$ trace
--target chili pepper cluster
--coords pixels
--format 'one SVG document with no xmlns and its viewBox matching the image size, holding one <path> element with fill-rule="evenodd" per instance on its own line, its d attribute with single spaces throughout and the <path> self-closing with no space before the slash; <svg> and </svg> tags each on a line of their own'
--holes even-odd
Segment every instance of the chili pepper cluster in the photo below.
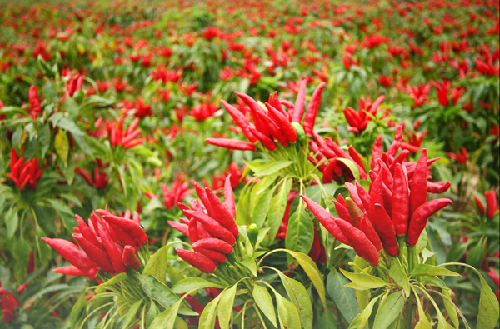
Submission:
<svg viewBox="0 0 500 329">
<path fill-rule="evenodd" d="M 256 151 L 256 146 L 253 144 L 260 141 L 264 147 L 271 151 L 275 151 L 278 143 L 285 147 L 290 143 L 301 142 L 306 138 L 302 135 L 312 136 L 314 125 L 321 99 L 322 91 L 325 85 L 325 82 L 320 83 L 314 92 L 310 102 L 308 103 L 304 119 L 305 97 L 307 81 L 305 79 L 300 82 L 297 98 L 295 104 L 281 99 L 278 97 L 276 92 L 270 95 L 267 102 L 262 106 L 251 97 L 245 94 L 236 92 L 237 96 L 241 99 L 243 103 L 241 107 L 244 111 L 249 112 L 251 117 L 251 122 L 244 113 L 233 106 L 224 101 L 221 102 L 233 119 L 234 123 L 239 127 L 249 142 L 245 142 L 224 138 L 210 138 L 206 139 L 207 143 L 232 149 Z M 286 107 L 287 111 L 284 110 L 282 104 Z"/>
<path fill-rule="evenodd" d="M 98 165 L 95 167 L 92 178 L 90 175 L 85 169 L 78 167 L 74 168 L 75 173 L 76 173 L 82 176 L 90 187 L 94 186 L 94 184 L 97 189 L 105 189 L 107 186 L 109 179 L 106 172 L 102 171 L 104 169 L 102 165 L 102 161 L 98 161 Z"/>
<path fill-rule="evenodd" d="M 179 175 L 177 175 L 176 180 L 172 184 L 171 190 L 169 190 L 167 186 L 162 182 L 161 187 L 163 194 L 163 199 L 164 203 L 168 210 L 172 210 L 173 206 L 180 202 L 189 195 L 195 191 L 192 189 L 188 189 L 189 183 L 183 181 L 183 178 Z"/>
<path fill-rule="evenodd" d="M 11 179 L 18 188 L 19 190 L 24 191 L 28 185 L 35 191 L 37 187 L 36 183 L 40 178 L 42 174 L 42 169 L 38 165 L 36 157 L 33 157 L 31 161 L 27 161 L 23 164 L 24 157 L 18 158 L 14 147 L 12 147 L 11 152 L 11 161 L 10 166 L 11 172 L 7 173 L 7 177 Z"/>
<path fill-rule="evenodd" d="M 194 251 L 188 251 L 178 248 L 175 250 L 181 258 L 191 265 L 206 273 L 210 273 L 214 272 L 218 264 L 227 261 L 226 255 L 232 253 L 234 244 L 239 233 L 237 224 L 235 222 L 236 213 L 235 208 L 235 203 L 231 185 L 231 179 L 230 174 L 226 179 L 224 187 L 224 196 L 226 202 L 222 203 L 212 190 L 208 187 L 204 189 L 201 186 L 194 182 L 197 194 L 202 203 L 194 199 L 190 203 L 191 209 L 180 202 L 178 204 L 186 218 L 179 218 L 182 223 L 168 221 L 171 226 L 185 235 L 189 238 Z"/>
<path fill-rule="evenodd" d="M 353 108 L 349 107 L 343 110 L 347 123 L 351 126 L 347 128 L 347 130 L 356 134 L 357 135 L 362 132 L 366 129 L 368 124 L 372 120 L 369 114 L 376 115 L 378 107 L 386 96 L 382 96 L 378 97 L 376 101 L 371 105 L 364 102 L 364 100 L 360 100 L 360 107 L 358 111 L 355 111 Z"/>
<path fill-rule="evenodd" d="M 496 192 L 494 191 L 490 191 L 488 192 L 484 192 L 484 194 L 486 201 L 486 216 L 489 218 L 493 218 L 498 209 L 497 198 Z M 485 214 L 485 210 L 482 201 L 477 197 L 475 197 L 475 201 L 478 211 L 483 215 Z"/>
<path fill-rule="evenodd" d="M 118 144 L 122 146 L 126 149 L 129 149 L 138 145 L 142 144 L 146 140 L 144 137 L 140 138 L 136 138 L 142 133 L 142 129 L 137 129 L 138 124 L 140 119 L 136 118 L 128 128 L 123 129 L 123 117 L 120 117 L 118 122 L 106 122 L 106 129 L 110 136 L 111 145 L 115 148 Z"/>
<path fill-rule="evenodd" d="M 91 214 L 88 224 L 79 216 L 75 215 L 78 227 L 75 227 L 72 236 L 76 240 L 77 244 L 61 239 L 54 239 L 46 237 L 41 239 L 51 246 L 67 261 L 74 266 L 55 268 L 53 272 L 79 276 L 88 276 L 92 279 L 98 272 L 114 274 L 127 271 L 127 266 L 137 270 L 141 265 L 140 261 L 137 256 L 137 248 L 147 241 L 147 236 L 143 231 L 140 225 L 139 214 L 127 211 L 123 217 L 114 215 L 106 210 L 99 209 Z"/>
<path fill-rule="evenodd" d="M 451 184 L 442 182 L 432 183 L 427 182 L 429 174 L 428 165 L 436 159 L 427 160 L 427 149 L 422 149 L 422 154 L 416 163 L 404 161 L 409 152 L 403 151 L 396 155 L 401 138 L 402 126 L 396 131 L 396 139 L 386 152 L 379 154 L 379 148 L 375 149 L 374 161 L 369 175 L 372 180 L 368 192 L 358 182 L 354 184 L 347 182 L 346 186 L 351 196 L 344 199 L 340 193 L 334 202 L 339 218 L 334 217 L 316 203 L 305 196 L 301 196 L 322 225 L 339 241 L 352 246 L 359 256 L 363 258 L 373 266 L 377 266 L 380 260 L 379 252 L 383 248 L 387 254 L 393 257 L 399 255 L 398 238 L 404 239 L 409 246 L 415 245 L 427 223 L 427 219 L 439 210 L 452 203 L 451 199 L 443 198 L 427 201 L 427 192 L 445 192 Z"/>
<path fill-rule="evenodd" d="M 352 146 L 349 146 L 347 154 L 341 147 L 328 137 L 324 139 L 317 133 L 313 132 L 313 136 L 314 140 L 309 140 L 310 148 L 315 157 L 308 155 L 308 160 L 316 166 L 319 171 L 323 173 L 322 182 L 325 183 L 331 183 L 333 180 L 339 183 L 343 183 L 343 181 L 350 182 L 354 181 L 354 176 L 351 170 L 346 163 L 340 159 L 347 159 L 354 162 L 358 169 L 361 179 L 366 179 L 367 177 L 360 155 L 357 152 Z"/>
</svg>

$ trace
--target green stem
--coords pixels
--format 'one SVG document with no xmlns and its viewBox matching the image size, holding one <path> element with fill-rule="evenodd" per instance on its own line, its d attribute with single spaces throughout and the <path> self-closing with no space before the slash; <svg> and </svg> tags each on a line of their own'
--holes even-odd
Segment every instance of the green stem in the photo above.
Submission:
<svg viewBox="0 0 500 329">
<path fill-rule="evenodd" d="M 417 256 L 418 258 L 416 246 L 408 246 L 408 273 L 411 273 L 413 269 L 417 264 Z"/>
<path fill-rule="evenodd" d="M 412 329 L 413 315 L 413 311 L 415 308 L 415 296 L 411 293 L 405 304 L 402 323 L 402 329 Z"/>
</svg>

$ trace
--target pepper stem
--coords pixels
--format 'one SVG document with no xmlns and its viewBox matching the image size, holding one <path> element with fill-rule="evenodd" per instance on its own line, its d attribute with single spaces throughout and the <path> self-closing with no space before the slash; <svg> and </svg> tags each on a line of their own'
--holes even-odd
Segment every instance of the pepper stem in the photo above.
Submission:
<svg viewBox="0 0 500 329">
<path fill-rule="evenodd" d="M 413 328 L 412 324 L 413 320 L 413 312 L 415 308 L 414 306 L 415 302 L 415 297 L 412 293 L 410 295 L 405 303 L 405 305 L 402 322 L 402 329 L 411 329 Z"/>
<path fill-rule="evenodd" d="M 408 246 L 407 251 L 408 249 L 408 273 L 411 273 L 414 268 L 417 264 L 417 258 L 418 258 L 416 246 Z"/>
</svg>

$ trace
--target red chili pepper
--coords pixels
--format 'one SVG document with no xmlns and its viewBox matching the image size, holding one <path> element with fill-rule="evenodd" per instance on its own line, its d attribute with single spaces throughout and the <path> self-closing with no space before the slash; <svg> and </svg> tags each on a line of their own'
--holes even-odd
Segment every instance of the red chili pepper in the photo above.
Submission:
<svg viewBox="0 0 500 329">
<path fill-rule="evenodd" d="M 233 193 L 231 180 L 232 174 L 229 174 L 226 178 L 224 186 L 224 205 L 225 207 L 228 211 L 233 219 L 233 222 L 236 217 L 236 211 L 234 195 Z"/>
<path fill-rule="evenodd" d="M 375 230 L 380 238 L 382 245 L 386 251 L 389 255 L 395 257 L 398 253 L 398 245 L 396 236 L 396 232 L 393 224 L 385 209 L 380 204 L 376 203 L 375 206 L 375 214 L 376 218 L 371 221 L 373 225 Z"/>
<path fill-rule="evenodd" d="M 109 265 L 111 265 L 110 260 L 107 254 L 87 240 L 80 234 L 74 233 L 71 237 L 75 238 L 80 246 L 89 258 L 99 266 L 103 272 L 108 272 L 113 271 L 113 267 Z"/>
<path fill-rule="evenodd" d="M 215 214 L 215 218 L 221 225 L 232 233 L 236 238 L 238 235 L 238 227 L 235 222 L 233 216 L 229 212 L 224 205 L 214 193 L 211 189 L 205 188 L 206 193 L 209 201 Z"/>
<path fill-rule="evenodd" d="M 321 245 L 318 234 L 316 226 L 314 226 L 314 234 L 313 243 L 310 251 L 308 254 L 309 258 L 310 256 L 312 260 L 314 262 L 316 262 L 321 252 Z"/>
<path fill-rule="evenodd" d="M 303 126 L 305 132 L 307 136 L 312 136 L 312 132 L 314 127 L 318 109 L 321 101 L 321 97 L 323 89 L 326 84 L 327 83 L 321 82 L 318 86 L 313 93 L 311 100 L 308 105 L 305 116 Z"/>
<path fill-rule="evenodd" d="M 392 215 L 392 193 L 389 189 L 385 184 L 386 183 L 382 183 L 382 193 L 383 205 L 390 218 Z"/>
<path fill-rule="evenodd" d="M 389 148 L 388 147 L 387 153 L 388 155 L 395 156 L 401 144 L 402 140 L 403 123 L 399 124 L 395 133 L 395 138 L 393 142 Z"/>
<path fill-rule="evenodd" d="M 253 135 L 249 127 L 249 123 L 244 115 L 237 109 L 223 100 L 221 100 L 221 102 L 233 119 L 234 122 L 241 128 L 243 133 L 251 143 L 253 143 L 257 142 L 257 138 Z"/>
<path fill-rule="evenodd" d="M 352 224 L 352 220 L 348 211 L 346 207 L 345 207 L 340 203 L 334 200 L 332 200 L 335 206 L 338 216 L 342 219 Z"/>
<path fill-rule="evenodd" d="M 360 209 L 364 209 L 365 207 L 363 202 L 359 196 L 358 195 L 357 188 L 354 184 L 347 182 L 346 181 L 345 185 L 351 195 L 352 200 L 350 201 L 354 201 L 357 206 Z M 347 202 L 347 200 L 346 198 L 346 202 L 348 206 L 350 205 Z M 347 208 L 349 211 L 349 207 Z"/>
<path fill-rule="evenodd" d="M 337 196 L 337 200 L 340 204 L 346 208 L 347 208 L 347 206 L 345 200 L 340 192 Z"/>
<path fill-rule="evenodd" d="M 301 123 L 305 104 L 305 96 L 307 83 L 307 79 L 303 79 L 300 83 L 299 85 L 299 89 L 293 111 L 292 116 L 292 122 L 296 122 Z"/>
<path fill-rule="evenodd" d="M 130 234 L 132 237 L 142 243 L 145 243 L 147 240 L 147 236 L 139 225 L 132 220 L 127 219 L 122 217 L 115 216 L 108 212 L 99 208 L 96 212 L 100 214 L 104 220 L 113 224 L 119 227 Z"/>
<path fill-rule="evenodd" d="M 374 246 L 378 252 L 382 249 L 382 245 L 381 241 L 379 237 L 375 231 L 368 217 L 367 213 L 364 213 L 362 218 L 361 219 L 358 223 L 357 228 L 362 231 L 371 242 Z"/>
<path fill-rule="evenodd" d="M 369 218 L 372 223 L 373 224 L 375 209 L 375 205 L 376 203 L 383 204 L 382 187 L 383 182 L 382 181 L 382 174 L 379 174 L 373 182 L 371 183 L 370 188 L 370 205 L 368 209 Z"/>
<path fill-rule="evenodd" d="M 127 135 L 125 135 L 122 141 L 121 145 L 125 145 L 130 143 L 130 142 L 136 138 L 142 133 L 142 129 L 137 129 L 139 130 L 134 131 Z"/>
<path fill-rule="evenodd" d="M 410 196 L 410 213 L 413 214 L 416 210 L 419 207 L 427 201 L 427 150 L 422 148 L 422 154 L 416 164 L 415 171 L 411 179 Z"/>
<path fill-rule="evenodd" d="M 170 226 L 183 234 L 188 237 L 189 237 L 189 233 L 188 226 L 185 224 L 171 221 L 167 221 L 167 222 Z"/>
<path fill-rule="evenodd" d="M 340 219 L 334 219 L 339 228 L 342 233 L 359 256 L 366 260 L 370 265 L 374 267 L 378 266 L 380 260 L 379 255 L 376 248 L 363 232 L 355 227 L 354 227 L 349 223 Z"/>
<path fill-rule="evenodd" d="M 25 291 L 28 285 L 27 282 L 24 282 L 22 285 L 17 288 L 17 293 L 20 294 Z"/>
<path fill-rule="evenodd" d="M 74 266 L 68 266 L 64 267 L 59 267 L 52 270 L 52 272 L 75 276 L 87 276 L 87 274 L 82 271 L 78 268 Z"/>
<path fill-rule="evenodd" d="M 135 252 L 133 247 L 131 246 L 125 246 L 123 249 L 122 256 L 122 260 L 125 265 L 135 270 L 136 270 L 141 267 L 141 263 Z"/>
<path fill-rule="evenodd" d="M 211 273 L 215 271 L 216 267 L 215 263 L 210 259 L 206 256 L 198 252 L 191 252 L 179 248 L 174 249 L 180 257 L 189 264 L 195 267 L 201 271 L 207 273 Z"/>
<path fill-rule="evenodd" d="M 199 238 L 198 239 L 197 222 L 194 218 L 190 220 L 187 225 L 188 225 L 188 236 L 190 240 L 191 244 L 195 243 Z"/>
<path fill-rule="evenodd" d="M 403 150 L 398 154 L 392 163 L 389 169 L 391 173 L 394 173 L 394 170 L 397 163 L 403 164 L 402 163 L 402 162 L 407 160 L 407 157 L 410 152 L 406 150 Z"/>
<path fill-rule="evenodd" d="M 392 206 L 392 221 L 394 225 L 396 232 L 397 236 L 401 236 L 406 234 L 408 225 L 409 213 L 409 195 L 407 178 L 400 163 L 397 163 L 395 167 L 393 178 Z"/>
<path fill-rule="evenodd" d="M 186 216 L 190 216 L 203 223 L 206 230 L 215 236 L 223 240 L 233 246 L 236 241 L 235 236 L 228 230 L 222 226 L 213 218 L 208 216 L 201 212 L 190 210 L 183 210 L 183 212 Z"/>
<path fill-rule="evenodd" d="M 212 237 L 214 236 L 209 232 L 207 230 L 203 224 L 204 223 L 198 222 L 197 221 L 197 225 L 198 239 L 202 239 Z"/>
<path fill-rule="evenodd" d="M 369 207 L 370 203 L 370 199 L 371 200 L 369 195 L 363 187 L 356 181 L 355 183 L 356 189 L 358 196 L 361 200 L 363 206 L 366 212 Z"/>
<path fill-rule="evenodd" d="M 129 149 L 141 144 L 145 142 L 146 140 L 146 138 L 138 138 L 140 139 L 133 140 L 125 144 L 123 144 L 123 146 L 125 149 Z"/>
<path fill-rule="evenodd" d="M 486 199 L 487 207 L 486 214 L 488 218 L 493 218 L 495 213 L 498 209 L 497 198 L 495 191 L 491 191 L 489 192 L 485 192 L 484 194 Z"/>
<path fill-rule="evenodd" d="M 53 239 L 46 237 L 42 237 L 42 241 L 46 242 L 50 246 L 54 249 L 67 261 L 80 269 L 85 273 L 87 273 L 93 268 L 97 266 L 87 255 L 74 244 L 68 241 L 61 239 Z"/>
<path fill-rule="evenodd" d="M 365 169 L 362 161 L 361 158 L 355 149 L 351 146 L 348 147 L 348 150 L 349 154 L 356 164 L 357 165 L 360 176 L 360 179 L 365 180 L 367 179 L 366 171 Z"/>
<path fill-rule="evenodd" d="M 34 255 L 33 251 L 30 251 L 28 267 L 27 268 L 27 274 L 29 274 L 33 272 L 35 268 L 35 262 Z"/>
<path fill-rule="evenodd" d="M 216 264 L 226 262 L 227 258 L 221 253 L 217 251 L 203 248 L 199 247 L 193 247 L 193 251 L 194 250 L 197 252 L 201 253 L 209 258 Z"/>
<path fill-rule="evenodd" d="M 372 148 L 372 155 L 371 164 L 371 168 L 376 171 L 377 169 L 377 164 L 378 166 L 377 160 L 381 158 L 382 154 L 382 136 L 383 135 L 379 134 Z"/>
<path fill-rule="evenodd" d="M 224 138 L 206 138 L 205 142 L 213 145 L 237 150 L 244 150 L 242 151 L 249 150 L 255 152 L 257 148 L 253 144 L 245 142 L 230 139 Z"/>
<path fill-rule="evenodd" d="M 93 186 L 93 182 L 91 176 L 82 168 L 76 167 L 74 170 L 74 172 L 80 175 L 86 180 L 88 185 L 91 187 Z"/>
<path fill-rule="evenodd" d="M 275 118 L 277 124 L 283 132 L 284 136 L 286 137 L 288 141 L 292 143 L 296 142 L 297 138 L 297 133 L 296 131 L 282 112 L 281 112 L 269 103 L 265 103 L 266 108 L 267 108 L 269 113 Z"/>
<path fill-rule="evenodd" d="M 109 233 L 105 228 L 102 222 L 97 220 L 97 227 L 98 233 L 101 238 L 103 247 L 104 247 L 109 258 L 111 262 L 113 269 L 118 273 L 126 272 L 127 269 L 123 262 L 121 256 L 121 252 L 117 248 Z"/>
<path fill-rule="evenodd" d="M 332 236 L 341 242 L 345 244 L 349 244 L 348 241 L 339 228 L 334 220 L 334 217 L 323 208 L 313 201 L 305 196 L 301 195 L 299 196 L 304 199 L 311 211 L 322 225 L 323 225 Z"/>
<path fill-rule="evenodd" d="M 430 201 L 424 203 L 415 210 L 412 214 L 408 229 L 407 238 L 406 240 L 409 245 L 412 246 L 416 244 L 421 234 L 427 223 L 427 219 L 435 213 L 446 206 L 452 204 L 452 200 L 445 198 L 441 198 Z"/>
<path fill-rule="evenodd" d="M 123 246 L 128 245 L 135 247 L 140 246 L 138 247 L 142 247 L 142 243 L 137 240 L 131 235 L 126 231 L 123 230 L 118 226 L 108 223 L 109 227 L 110 226 L 117 236 L 117 240 L 121 242 Z"/>
<path fill-rule="evenodd" d="M 276 145 L 270 138 L 259 131 L 252 125 L 250 125 L 252 132 L 263 145 L 265 147 L 271 151 L 275 151 L 277 147 Z"/>
<path fill-rule="evenodd" d="M 479 212 L 483 215 L 484 215 L 485 211 L 484 212 L 484 207 L 481 201 L 478 197 L 475 197 L 476 206 L 477 206 Z"/>
<path fill-rule="evenodd" d="M 193 248 L 197 248 L 198 247 L 213 250 L 227 254 L 228 254 L 232 253 L 233 249 L 231 245 L 224 241 L 216 238 L 205 238 L 207 239 L 202 239 L 197 241 L 193 244 Z"/>
<path fill-rule="evenodd" d="M 451 182 L 429 182 L 428 180 L 427 185 L 427 192 L 434 193 L 443 193 L 447 191 L 451 185 Z"/>
</svg>

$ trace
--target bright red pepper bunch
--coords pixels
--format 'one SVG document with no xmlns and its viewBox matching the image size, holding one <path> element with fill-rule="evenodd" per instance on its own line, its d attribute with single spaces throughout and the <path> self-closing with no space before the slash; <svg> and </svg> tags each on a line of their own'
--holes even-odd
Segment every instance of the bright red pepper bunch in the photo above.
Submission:
<svg viewBox="0 0 500 329">
<path fill-rule="evenodd" d="M 15 183 L 19 190 L 24 191 L 28 185 L 34 190 L 37 188 L 36 183 L 40 178 L 42 174 L 42 169 L 38 165 L 36 157 L 33 157 L 31 161 L 27 161 L 23 163 L 25 157 L 18 158 L 14 147 L 12 147 L 11 152 L 11 162 L 10 166 L 11 172 L 7 173 L 7 177 L 11 179 Z"/>
<path fill-rule="evenodd" d="M 3 315 L 3 321 L 7 323 L 11 322 L 14 318 L 15 307 L 18 307 L 20 304 L 18 300 L 14 297 L 12 293 L 7 290 L 3 288 L 1 288 L 1 281 L 0 284 L 0 297 L 1 295 L 0 304 L 0 308 L 2 309 Z M 23 287 L 22 285 L 20 288 Z"/>
<path fill-rule="evenodd" d="M 180 202 L 189 195 L 195 191 L 192 189 L 188 189 L 189 185 L 188 181 L 184 182 L 182 176 L 177 175 L 176 180 L 172 184 L 171 190 L 169 190 L 167 186 L 162 182 L 161 186 L 163 194 L 163 199 L 164 203 L 168 210 L 172 210 L 173 206 Z"/>
<path fill-rule="evenodd" d="M 448 157 L 460 163 L 466 164 L 467 162 L 467 150 L 464 146 L 460 149 L 462 150 L 455 153 L 451 152 L 448 152 L 446 153 Z"/>
<path fill-rule="evenodd" d="M 118 122 L 106 122 L 106 126 L 107 130 L 110 135 L 111 144 L 114 148 L 119 145 L 123 146 L 126 150 L 141 144 L 147 140 L 143 137 L 141 138 L 137 138 L 141 133 L 143 129 L 137 129 L 138 124 L 140 119 L 136 118 L 128 128 L 123 129 L 123 117 L 119 118 Z"/>
<path fill-rule="evenodd" d="M 74 168 L 75 173 L 79 174 L 80 175 L 86 180 L 87 183 L 91 188 L 94 184 L 97 189 L 106 189 L 109 179 L 106 172 L 102 171 L 103 170 L 102 166 L 96 166 L 93 173 L 93 179 L 90 175 L 85 169 L 78 167 Z"/>
<path fill-rule="evenodd" d="M 88 224 L 79 216 L 75 215 L 78 227 L 74 228 L 73 238 L 77 241 L 78 245 L 62 239 L 56 239 L 45 237 L 41 239 L 51 246 L 67 261 L 74 266 L 60 267 L 53 270 L 54 272 L 78 276 L 88 276 L 92 279 L 98 272 L 114 274 L 127 271 L 127 266 L 137 270 L 142 264 L 137 256 L 137 248 L 147 241 L 147 237 L 140 225 L 140 219 L 138 214 L 127 211 L 123 217 L 114 215 L 106 210 L 99 209 L 91 214 Z"/>
<path fill-rule="evenodd" d="M 489 218 L 493 218 L 495 214 L 498 210 L 498 204 L 496 192 L 492 190 L 493 191 L 485 192 L 484 191 L 484 195 L 486 200 L 486 216 Z M 475 201 L 478 211 L 483 215 L 485 214 L 485 210 L 482 201 L 477 197 L 475 197 Z"/>
<path fill-rule="evenodd" d="M 404 151 L 394 158 L 388 153 L 398 149 L 394 147 L 389 149 L 385 155 L 375 159 L 377 166 L 374 170 L 370 171 L 371 184 L 368 192 L 358 183 L 345 183 L 352 197 L 344 199 L 340 194 L 334 202 L 339 218 L 334 217 L 324 209 L 314 202 L 306 197 L 302 196 L 317 219 L 335 238 L 344 243 L 351 245 L 358 255 L 366 260 L 373 266 L 377 266 L 379 262 L 379 253 L 383 246 L 386 253 L 391 256 L 398 256 L 398 238 L 403 238 L 410 247 L 415 245 L 427 223 L 427 219 L 439 210 L 452 203 L 451 199 L 443 198 L 427 201 L 427 192 L 439 191 L 443 192 L 451 185 L 447 183 L 435 183 L 429 188 L 427 180 L 428 170 L 427 150 L 423 148 L 421 158 L 415 163 L 402 162 L 409 151 Z M 382 158 L 389 160 L 387 164 Z M 398 128 L 400 134 L 402 126 Z"/>
<path fill-rule="evenodd" d="M 323 173 L 322 182 L 325 183 L 330 183 L 334 181 L 341 183 L 345 181 L 350 182 L 354 180 L 354 176 L 349 166 L 342 159 L 352 160 L 357 166 L 361 179 L 366 179 L 367 177 L 361 158 L 355 149 L 350 145 L 348 149 L 348 153 L 344 151 L 341 147 L 334 142 L 328 137 L 324 139 L 317 133 L 313 132 L 314 141 L 312 140 L 309 141 L 311 150 L 315 155 L 315 157 L 308 155 L 308 159 Z M 326 158 L 326 161 L 322 160 Z"/>
<path fill-rule="evenodd" d="M 178 204 L 186 218 L 179 218 L 184 223 L 173 222 L 169 221 L 168 224 L 189 238 L 194 251 L 188 251 L 178 248 L 176 250 L 179 256 L 188 263 L 203 272 L 208 273 L 214 272 L 219 263 L 226 262 L 227 259 L 225 255 L 232 253 L 234 244 L 239 233 L 237 224 L 235 222 L 236 212 L 233 192 L 231 187 L 230 176 L 225 180 L 224 193 L 225 202 L 223 204 L 210 188 L 203 188 L 194 182 L 197 194 L 201 201 L 201 203 L 194 199 L 191 202 L 191 209 L 181 203 Z"/>
<path fill-rule="evenodd" d="M 277 147 L 276 141 L 284 147 L 291 143 L 297 142 L 297 129 L 302 128 L 306 135 L 312 136 L 318 108 L 320 104 L 322 91 L 325 85 L 325 82 L 320 83 L 313 94 L 311 100 L 307 106 L 305 117 L 303 118 L 307 80 L 305 79 L 300 82 L 297 98 L 295 104 L 278 98 L 277 93 L 270 94 L 268 100 L 265 104 L 266 109 L 251 97 L 242 93 L 236 93 L 241 99 L 250 112 L 253 123 L 249 122 L 245 115 L 236 108 L 224 101 L 221 102 L 232 117 L 235 124 L 239 127 L 250 143 L 224 138 L 208 138 L 206 142 L 214 145 L 232 149 L 256 151 L 255 143 L 260 141 L 264 147 L 271 151 L 275 151 Z M 289 109 L 287 111 L 283 110 L 282 104 Z M 293 125 L 293 123 L 298 123 L 298 125 Z"/>
<path fill-rule="evenodd" d="M 366 102 L 362 99 L 360 99 L 360 107 L 357 113 L 353 108 L 349 107 L 343 110 L 345 116 L 348 124 L 351 126 L 347 128 L 347 130 L 356 134 L 357 135 L 362 132 L 367 128 L 367 125 L 371 120 L 370 114 L 375 116 L 377 112 L 378 107 L 386 96 L 382 96 L 378 97 L 376 101 L 370 104 L 370 102 Z"/>
</svg>

